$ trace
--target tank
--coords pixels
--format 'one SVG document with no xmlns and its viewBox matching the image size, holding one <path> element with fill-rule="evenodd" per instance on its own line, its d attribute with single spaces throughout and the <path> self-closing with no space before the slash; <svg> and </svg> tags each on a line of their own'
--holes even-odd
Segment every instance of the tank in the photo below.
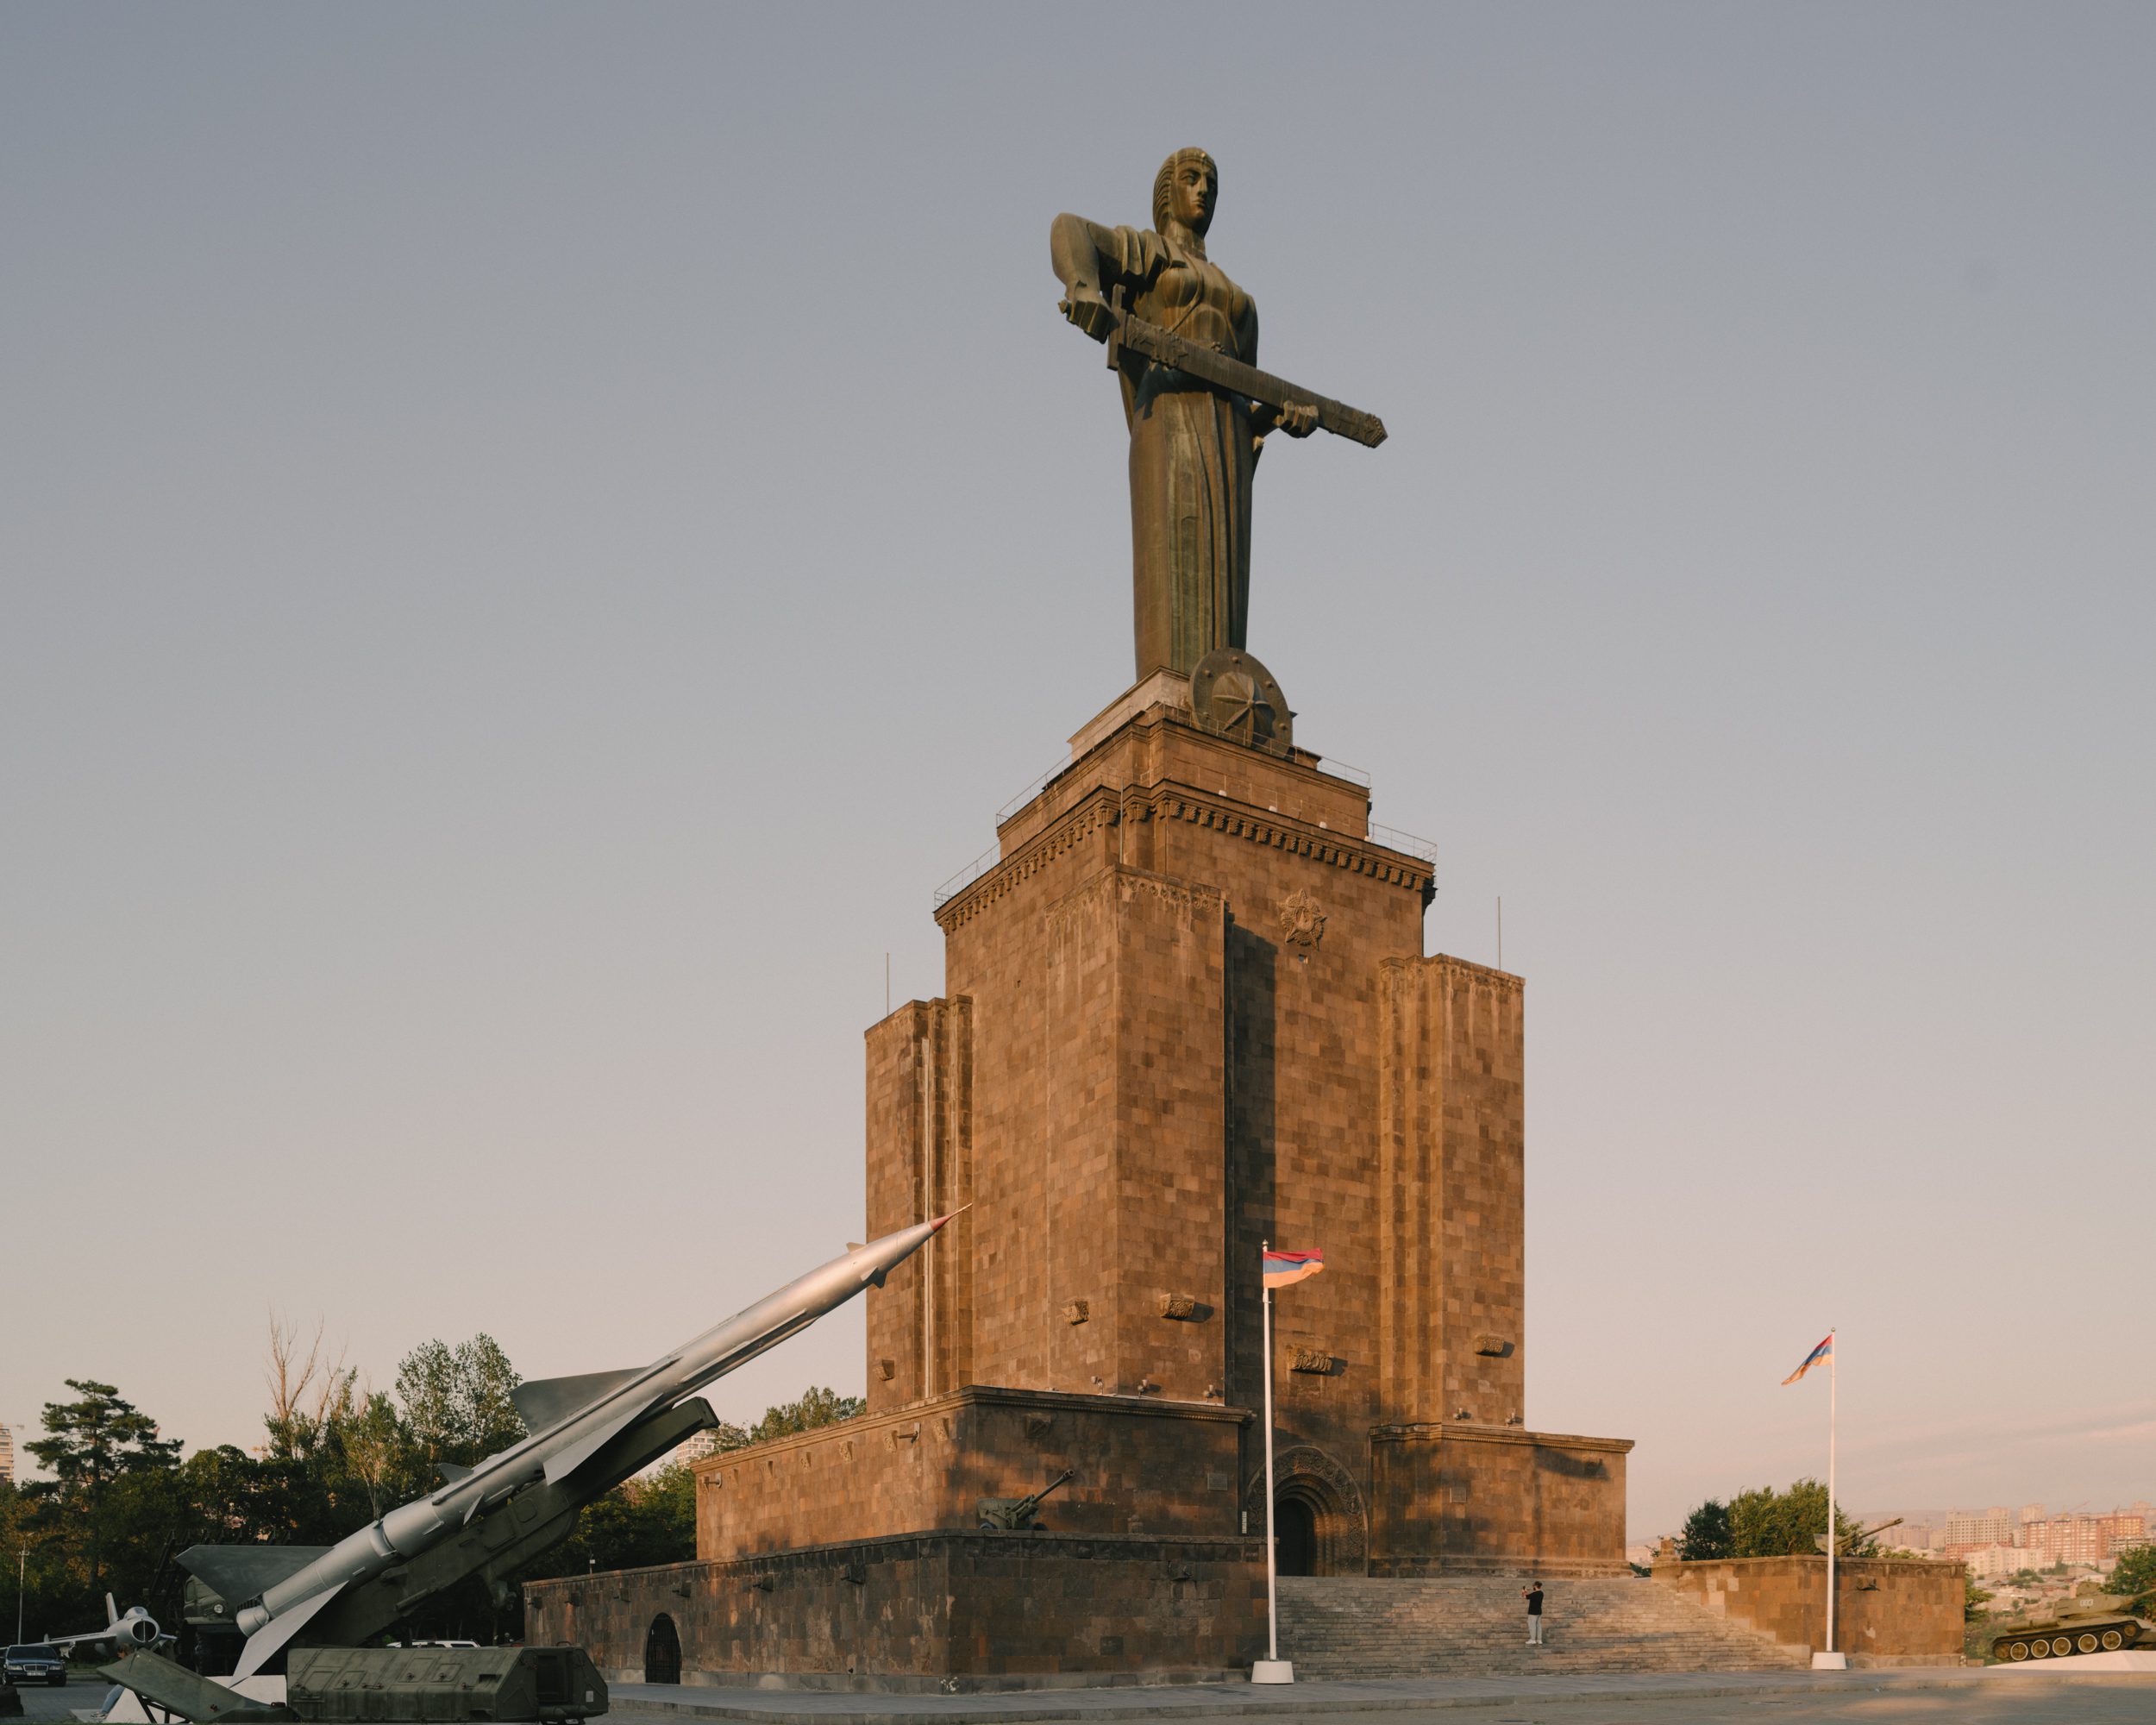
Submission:
<svg viewBox="0 0 2156 1725">
<path fill-rule="evenodd" d="M 2002 1631 L 1992 1640 L 1992 1657 L 1999 1662 L 2015 1663 L 2132 1648 L 2147 1634 L 2147 1626 L 2131 1615 L 2100 1606 L 2068 1607 L 2049 1619 Z"/>
</svg>

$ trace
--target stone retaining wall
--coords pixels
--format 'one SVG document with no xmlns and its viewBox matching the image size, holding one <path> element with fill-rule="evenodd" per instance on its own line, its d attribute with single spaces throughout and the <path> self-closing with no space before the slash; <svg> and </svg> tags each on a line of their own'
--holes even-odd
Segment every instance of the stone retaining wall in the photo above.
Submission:
<svg viewBox="0 0 2156 1725">
<path fill-rule="evenodd" d="M 710 1562 L 931 1532 L 977 1530 L 981 1498 L 1023 1498 L 1069 1469 L 1075 1475 L 1044 1502 L 1040 1517 L 1050 1530 L 1092 1537 L 1232 1537 L 1238 1534 L 1240 1451 L 1245 1410 L 1155 1399 L 1014 1390 L 978 1385 L 881 1415 L 872 1414 L 749 1448 L 717 1453 L 696 1462 L 698 1558 Z"/>
<path fill-rule="evenodd" d="M 1626 1458 L 1632 1442 L 1455 1422 L 1379 1427 L 1373 1433 L 1374 1509 L 1369 1574 L 1397 1578 L 1514 1572 L 1575 1578 L 1627 1575 L 1624 1543 Z"/>
<path fill-rule="evenodd" d="M 1856 1559 L 1838 1564 L 1836 1644 L 1853 1665 L 1960 1665 L 1963 1655 L 1965 1568 L 1960 1564 L 1927 1560 Z M 1656 1582 L 1675 1588 L 1710 1609 L 1772 1636 L 1785 1646 L 1818 1649 L 1825 1647 L 1826 1558 L 1820 1556 L 1655 1563 L 1652 1572 Z"/>
<path fill-rule="evenodd" d="M 526 1640 L 582 1644 L 611 1681 L 642 1681 L 647 1638 L 661 1614 L 670 1619 L 680 1646 L 682 1680 L 733 1682 L 777 1675 L 800 1685 L 917 1688 L 951 1678 L 961 1687 L 990 1687 L 1067 1678 L 1225 1676 L 1263 1654 L 1266 1615 L 1261 1541 L 946 1532 L 718 1562 L 696 1562 L 526 1584 Z"/>
</svg>

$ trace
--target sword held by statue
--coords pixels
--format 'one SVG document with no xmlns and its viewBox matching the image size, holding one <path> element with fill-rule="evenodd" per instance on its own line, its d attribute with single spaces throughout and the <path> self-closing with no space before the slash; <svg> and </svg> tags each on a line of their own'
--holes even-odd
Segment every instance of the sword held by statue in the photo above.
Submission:
<svg viewBox="0 0 2156 1725">
<path fill-rule="evenodd" d="M 1310 391 L 1132 315 L 1125 309 L 1125 290 L 1119 286 L 1104 304 L 1113 323 L 1106 340 L 1109 368 L 1117 369 L 1126 350 L 1215 387 L 1278 409 L 1304 405 L 1316 409 L 1319 428 L 1373 448 L 1386 440 L 1387 430 L 1380 418 Z M 1060 307 L 1069 315 L 1068 299 Z"/>
</svg>

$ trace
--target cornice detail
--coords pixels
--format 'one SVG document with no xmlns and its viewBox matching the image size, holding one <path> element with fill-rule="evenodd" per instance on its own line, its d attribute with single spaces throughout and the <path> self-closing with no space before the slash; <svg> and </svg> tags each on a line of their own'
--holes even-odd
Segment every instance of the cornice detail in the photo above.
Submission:
<svg viewBox="0 0 2156 1725">
<path fill-rule="evenodd" d="M 1098 787 L 1075 803 L 1050 825 L 943 905 L 935 916 L 946 934 L 961 926 L 1094 833 L 1124 821 L 1182 820 L 1426 895 L 1434 875 L 1429 864 L 1370 841 L 1338 834 L 1167 783 L 1149 788 Z"/>
</svg>

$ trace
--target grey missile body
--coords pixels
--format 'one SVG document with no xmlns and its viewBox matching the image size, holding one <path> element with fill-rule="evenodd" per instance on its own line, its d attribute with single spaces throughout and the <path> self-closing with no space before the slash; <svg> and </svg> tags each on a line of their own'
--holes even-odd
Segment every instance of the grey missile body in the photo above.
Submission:
<svg viewBox="0 0 2156 1725">
<path fill-rule="evenodd" d="M 679 1403 L 699 1389 L 788 1338 L 887 1275 L 951 1220 L 946 1216 L 897 1232 L 855 1249 L 790 1283 L 643 1368 L 542 1381 L 520 1386 L 515 1396 L 530 1432 L 525 1439 L 452 1478 L 437 1491 L 399 1506 L 266 1588 L 235 1612 L 235 1623 L 248 1637 L 235 1676 L 256 1674 L 313 1616 L 346 1589 L 423 1553 L 529 1484 L 564 1480 L 630 1425 Z"/>
</svg>

